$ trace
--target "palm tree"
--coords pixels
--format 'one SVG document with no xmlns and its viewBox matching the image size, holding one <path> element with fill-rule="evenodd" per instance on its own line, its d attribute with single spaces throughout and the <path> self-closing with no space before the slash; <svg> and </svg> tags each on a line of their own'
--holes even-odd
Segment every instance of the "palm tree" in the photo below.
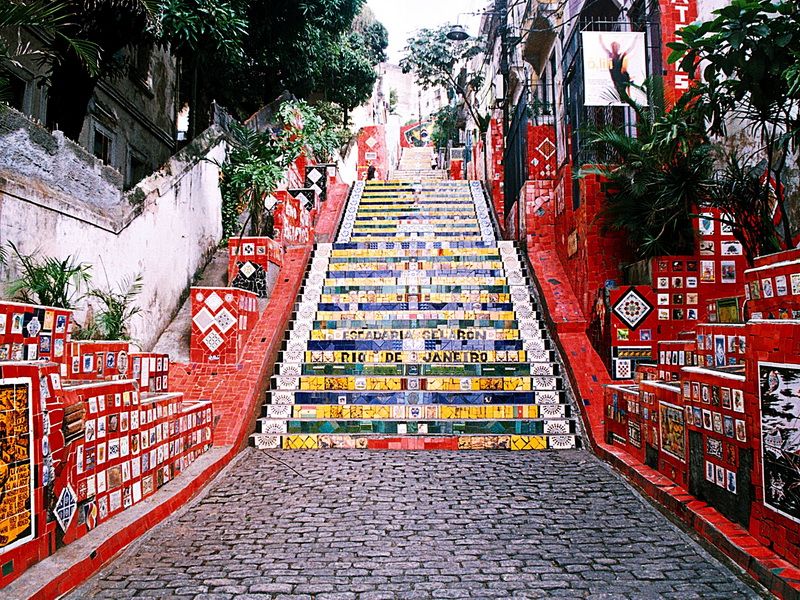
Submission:
<svg viewBox="0 0 800 600">
<path fill-rule="evenodd" d="M 70 51 L 90 74 L 96 74 L 99 68 L 100 53 L 97 45 L 86 40 L 69 35 L 69 30 L 73 28 L 73 14 L 65 2 L 50 2 L 46 0 L 12 0 L 0 3 L 0 30 L 17 32 L 23 28 L 38 28 Z M 46 61 L 53 56 L 47 51 L 34 51 L 27 45 L 20 43 L 13 45 L 0 38 L 0 101 L 5 101 L 9 98 L 10 90 L 8 79 L 2 76 L 2 72 L 7 70 L 9 66 L 16 65 L 19 59 L 25 56 L 34 56 Z"/>
<path fill-rule="evenodd" d="M 607 180 L 609 188 L 605 204 L 598 216 L 607 230 L 624 232 L 633 251 L 639 258 L 692 253 L 694 237 L 692 219 L 698 206 L 707 202 L 713 188 L 712 176 L 714 155 L 705 133 L 704 125 L 689 103 L 680 101 L 667 112 L 662 101 L 653 102 L 650 107 L 641 106 L 628 99 L 637 116 L 636 138 L 613 126 L 588 131 L 588 142 L 600 156 L 599 164 L 583 166 L 579 176 L 594 174 Z M 650 96 L 661 100 L 656 87 L 650 83 Z"/>
</svg>

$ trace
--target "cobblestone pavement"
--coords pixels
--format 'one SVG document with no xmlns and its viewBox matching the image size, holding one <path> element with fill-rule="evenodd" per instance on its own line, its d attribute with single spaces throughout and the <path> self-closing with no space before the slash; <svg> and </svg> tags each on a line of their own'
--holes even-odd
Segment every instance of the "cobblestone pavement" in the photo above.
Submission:
<svg viewBox="0 0 800 600">
<path fill-rule="evenodd" d="M 250 449 L 215 482 L 207 495 L 156 529 L 69 597 L 74 598 L 283 598 L 325 600 L 404 598 L 715 598 L 759 598 L 753 590 L 633 492 L 615 473 L 586 451 L 538 452 L 407 452 L 319 451 L 269 454 Z"/>
</svg>

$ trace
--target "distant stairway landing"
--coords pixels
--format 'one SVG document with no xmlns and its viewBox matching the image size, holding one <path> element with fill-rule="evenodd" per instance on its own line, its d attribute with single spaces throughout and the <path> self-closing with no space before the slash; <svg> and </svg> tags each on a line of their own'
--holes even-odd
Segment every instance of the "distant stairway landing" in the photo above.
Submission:
<svg viewBox="0 0 800 600">
<path fill-rule="evenodd" d="M 497 243 L 480 183 L 462 181 L 358 182 L 354 188 L 335 244 L 317 244 L 280 358 L 254 443 L 259 448 L 494 449 L 533 450 L 574 448 L 578 443 L 578 425 L 565 395 L 553 347 L 534 303 L 517 248 L 510 241 Z"/>
<path fill-rule="evenodd" d="M 447 179 L 447 174 L 445 170 L 431 169 L 431 161 L 433 154 L 433 149 L 429 147 L 413 148 L 403 148 L 399 165 L 397 169 L 393 171 L 390 178 L 394 180 L 414 181 L 431 180 L 442 180 Z"/>
</svg>

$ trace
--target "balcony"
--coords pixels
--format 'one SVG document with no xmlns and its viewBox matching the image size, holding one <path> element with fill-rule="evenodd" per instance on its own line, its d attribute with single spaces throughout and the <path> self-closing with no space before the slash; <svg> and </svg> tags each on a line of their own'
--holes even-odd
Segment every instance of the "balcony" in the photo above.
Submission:
<svg viewBox="0 0 800 600">
<path fill-rule="evenodd" d="M 555 18 L 553 18 L 556 11 L 556 4 L 541 2 L 536 2 L 531 4 L 531 10 L 526 14 L 522 28 L 527 34 L 522 50 L 522 54 L 525 61 L 532 65 L 537 74 L 541 74 L 557 35 Z"/>
</svg>

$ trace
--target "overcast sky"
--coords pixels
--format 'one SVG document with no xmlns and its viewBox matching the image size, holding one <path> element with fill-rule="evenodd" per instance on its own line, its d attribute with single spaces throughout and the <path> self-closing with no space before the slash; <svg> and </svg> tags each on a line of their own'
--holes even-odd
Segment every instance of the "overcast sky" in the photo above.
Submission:
<svg viewBox="0 0 800 600">
<path fill-rule="evenodd" d="M 453 23 L 458 22 L 466 27 L 470 34 L 476 34 L 481 16 L 458 13 L 478 11 L 486 7 L 489 0 L 368 0 L 368 4 L 378 18 L 389 31 L 389 44 L 388 53 L 390 62 L 397 63 L 403 55 L 402 51 L 406 44 L 406 40 L 417 30 L 424 27 L 433 27 L 448 22 Z"/>
</svg>

